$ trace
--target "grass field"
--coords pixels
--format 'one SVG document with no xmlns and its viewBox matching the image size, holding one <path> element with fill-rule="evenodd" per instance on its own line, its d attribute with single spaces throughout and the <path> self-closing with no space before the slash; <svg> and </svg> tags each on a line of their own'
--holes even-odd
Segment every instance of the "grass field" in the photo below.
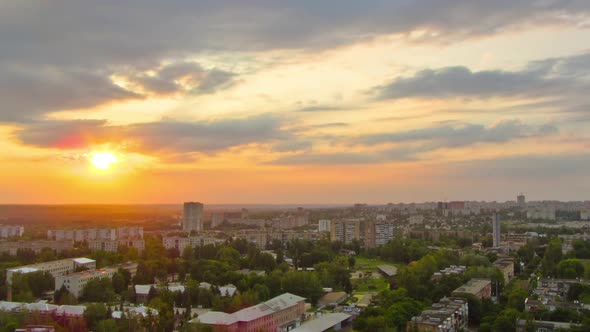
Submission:
<svg viewBox="0 0 590 332">
<path fill-rule="evenodd" d="M 361 271 L 367 271 L 376 272 L 376 270 L 377 266 L 382 265 L 395 265 L 399 267 L 399 264 L 393 264 L 393 263 L 377 259 L 364 257 L 360 256 L 355 256 L 356 263 L 355 264 L 355 269 Z"/>
<path fill-rule="evenodd" d="M 358 279 L 353 281 L 353 285 L 355 288 L 355 292 L 364 293 L 371 292 L 371 293 L 375 292 L 379 292 L 388 288 L 389 284 L 386 279 L 382 277 L 377 278 L 369 277 Z"/>
</svg>

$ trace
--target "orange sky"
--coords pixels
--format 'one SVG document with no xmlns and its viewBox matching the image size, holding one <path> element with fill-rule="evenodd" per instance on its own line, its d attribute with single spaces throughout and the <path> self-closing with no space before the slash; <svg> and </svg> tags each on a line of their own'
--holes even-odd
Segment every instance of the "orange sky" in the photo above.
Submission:
<svg viewBox="0 0 590 332">
<path fill-rule="evenodd" d="M 74 2 L 55 4 L 0 3 L 0 66 L 0 203 L 175 203 L 194 199 L 208 203 L 380 203 L 455 199 L 507 200 L 524 191 L 530 199 L 584 200 L 590 198 L 590 135 L 587 130 L 590 119 L 588 90 L 590 82 L 590 5 L 583 0 L 555 6 L 529 0 L 517 4 L 477 1 L 467 4 L 457 1 L 376 2 L 274 3 L 219 2 L 192 4 L 169 2 L 163 7 L 149 1 L 115 6 Z M 118 159 L 107 169 L 97 169 L 90 161 L 97 152 L 109 152 Z"/>
</svg>

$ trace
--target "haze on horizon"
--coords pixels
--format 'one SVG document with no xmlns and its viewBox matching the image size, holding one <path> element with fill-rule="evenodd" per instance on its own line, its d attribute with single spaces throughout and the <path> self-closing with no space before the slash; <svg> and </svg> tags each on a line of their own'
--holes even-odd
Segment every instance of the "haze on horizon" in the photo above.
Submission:
<svg viewBox="0 0 590 332">
<path fill-rule="evenodd" d="M 0 0 L 0 204 L 125 203 L 175 203 L 193 199 L 208 203 L 375 203 L 450 200 L 509 200 L 522 191 L 530 199 L 590 200 L 590 2 L 582 0 L 456 1 L 258 1 L 147 1 L 109 2 L 67 1 L 45 2 Z"/>
</svg>

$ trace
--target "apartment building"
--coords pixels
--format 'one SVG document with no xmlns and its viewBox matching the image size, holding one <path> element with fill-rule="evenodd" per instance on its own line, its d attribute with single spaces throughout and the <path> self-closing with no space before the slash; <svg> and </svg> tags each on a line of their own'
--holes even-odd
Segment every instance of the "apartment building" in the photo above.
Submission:
<svg viewBox="0 0 590 332">
<path fill-rule="evenodd" d="M 496 260 L 493 264 L 493 266 L 501 271 L 504 277 L 505 282 L 508 283 L 514 276 L 514 259 L 512 258 L 507 257 L 503 258 L 500 258 Z"/>
<path fill-rule="evenodd" d="M 59 240 L 55 241 L 51 240 L 32 240 L 30 241 L 0 241 L 0 253 L 7 253 L 11 255 L 16 255 L 19 250 L 31 250 L 37 254 L 41 252 L 44 248 L 48 248 L 53 250 L 59 253 L 69 250 L 73 249 L 73 241 L 69 240 Z"/>
<path fill-rule="evenodd" d="M 20 225 L 0 225 L 0 238 L 21 237 L 24 233 L 24 226 Z"/>
<path fill-rule="evenodd" d="M 361 219 L 348 219 L 344 220 L 332 221 L 331 226 L 331 231 L 330 235 L 331 237 L 331 241 L 339 241 L 345 244 L 350 244 L 354 240 L 361 240 L 361 234 L 360 229 Z"/>
<path fill-rule="evenodd" d="M 116 252 L 120 246 L 125 246 L 136 249 L 140 254 L 145 248 L 145 242 L 143 238 L 121 238 L 119 239 L 99 239 L 87 240 L 88 248 L 93 251 L 98 250 L 110 252 Z"/>
<path fill-rule="evenodd" d="M 224 239 L 220 239 L 212 236 L 204 235 L 199 235 L 187 237 L 177 236 L 163 237 L 163 246 L 167 249 L 177 248 L 181 253 L 188 245 L 192 248 L 205 246 L 208 245 L 215 245 L 222 244 L 226 241 Z"/>
<path fill-rule="evenodd" d="M 11 284 L 13 275 L 17 273 L 25 274 L 40 271 L 47 271 L 55 278 L 61 275 L 74 272 L 76 268 L 83 267 L 89 269 L 95 269 L 96 265 L 96 261 L 81 257 L 83 258 L 65 259 L 28 265 L 7 269 L 6 274 L 6 278 L 7 284 Z"/>
<path fill-rule="evenodd" d="M 456 297 L 460 297 L 463 295 L 473 295 L 481 299 L 491 298 L 491 294 L 492 288 L 490 279 L 481 279 L 473 278 L 463 285 L 456 289 L 452 292 L 452 296 Z"/>
<path fill-rule="evenodd" d="M 469 308 L 466 300 L 458 298 L 447 298 L 445 297 L 437 303 L 433 304 L 431 308 L 422 312 L 420 316 L 414 317 L 407 324 L 407 331 L 414 329 L 427 332 L 456 332 L 464 330 L 467 330 Z"/>
</svg>

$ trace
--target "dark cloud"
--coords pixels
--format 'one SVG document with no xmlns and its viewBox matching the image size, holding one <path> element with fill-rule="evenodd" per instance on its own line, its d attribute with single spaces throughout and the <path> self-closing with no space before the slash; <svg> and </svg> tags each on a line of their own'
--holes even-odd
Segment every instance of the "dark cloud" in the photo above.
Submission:
<svg viewBox="0 0 590 332">
<path fill-rule="evenodd" d="M 372 89 L 378 99 L 427 98 L 454 98 L 458 97 L 471 98 L 480 98 L 520 96 L 540 97 L 570 95 L 586 95 L 590 73 L 590 52 L 578 55 L 530 62 L 522 71 L 489 70 L 472 72 L 469 68 L 460 66 L 421 70 L 410 77 L 398 77 L 391 82 Z"/>
<path fill-rule="evenodd" d="M 428 69 L 420 71 L 411 77 L 399 78 L 388 84 L 375 88 L 379 99 L 422 98 L 476 97 L 483 98 L 499 96 L 507 96 L 530 95 L 542 96 L 549 91 L 556 92 L 571 89 L 573 83 L 559 78 L 547 78 L 541 73 L 536 71 L 508 72 L 499 70 L 474 72 L 465 67 L 448 67 L 435 70 Z"/>
<path fill-rule="evenodd" d="M 166 94 L 179 91 L 178 77 L 187 73 L 197 74 L 194 93 L 211 93 L 232 82 L 234 74 L 220 69 L 205 70 L 194 64 L 172 64 L 153 76 L 140 74 L 158 67 L 164 60 L 188 58 L 220 51 L 253 51 L 277 49 L 323 49 L 359 41 L 386 34 L 398 34 L 422 41 L 446 42 L 501 32 L 514 26 L 553 24 L 577 25 L 587 20 L 590 12 L 590 2 L 583 0 L 529 0 L 517 1 L 459 0 L 381 1 L 330 0 L 325 2 L 307 1 L 195 1 L 127 1 L 122 3 L 63 0 L 49 2 L 25 1 L 0 1 L 0 96 L 4 103 L 0 111 L 0 122 L 28 119 L 56 110 L 92 107 L 111 100 L 139 97 L 111 83 L 108 76 L 134 68 L 136 83 L 153 92 Z M 422 74 L 427 79 L 441 80 L 450 75 L 461 80 L 476 75 L 470 82 L 486 81 L 478 86 L 501 92 L 506 90 L 487 81 L 496 77 L 513 82 L 508 86 L 522 92 L 522 85 L 531 83 L 533 88 L 543 83 L 525 75 L 503 72 L 467 73 L 455 70 Z M 575 73 L 576 66 L 571 67 L 553 59 L 552 66 L 564 72 Z M 412 88 L 412 81 L 401 84 L 409 96 L 424 95 Z M 343 109 L 332 107 L 313 106 L 300 110 L 311 112 Z M 383 97 L 390 98 L 402 97 L 384 87 Z M 445 96 L 445 90 L 433 88 L 427 93 Z M 416 38 L 416 30 L 432 31 Z M 469 94 L 470 86 L 462 86 Z"/>
<path fill-rule="evenodd" d="M 94 144 L 103 144 L 116 137 L 115 132 L 112 127 L 107 126 L 107 121 L 103 120 L 76 120 L 72 121 L 66 120 L 55 120 L 53 121 L 36 121 L 28 124 L 23 128 L 16 132 L 16 138 L 22 143 L 39 147 L 46 147 L 62 149 L 76 149 L 85 148 Z"/>
<path fill-rule="evenodd" d="M 174 154 L 185 152 L 211 153 L 241 145 L 264 143 L 269 143 L 290 137 L 280 129 L 282 119 L 269 115 L 260 115 L 248 118 L 193 122 L 183 122 L 167 120 L 158 122 L 136 124 L 124 126 L 110 126 L 104 121 L 41 121 L 25 124 L 15 135 L 16 139 L 22 143 L 45 148 L 59 148 L 66 149 L 85 148 L 95 144 L 109 143 L 122 144 L 128 149 L 151 153 L 167 153 Z"/>
<path fill-rule="evenodd" d="M 48 112 L 92 107 L 112 101 L 138 98 L 142 97 L 113 84 L 103 73 L 93 72 L 85 70 L 78 70 L 47 68 L 39 68 L 33 69 L 18 67 L 4 68 L 0 65 L 0 99 L 3 103 L 0 107 L 0 121 L 25 121 Z"/>
<path fill-rule="evenodd" d="M 516 119 L 500 121 L 487 127 L 479 124 L 463 124 L 457 125 L 447 124 L 426 128 L 388 133 L 366 135 L 350 140 L 355 143 L 365 145 L 373 145 L 387 143 L 401 143 L 415 141 L 432 141 L 437 145 L 441 147 L 457 147 L 475 144 L 482 142 L 505 142 L 515 139 L 555 133 L 557 130 L 556 126 L 545 124 L 538 128 L 529 126 Z"/>
<path fill-rule="evenodd" d="M 312 145 L 313 145 L 311 141 L 307 140 L 303 140 L 295 138 L 285 140 L 277 143 L 272 146 L 272 151 L 277 152 L 289 152 L 307 150 L 311 149 Z"/>
<path fill-rule="evenodd" d="M 229 72 L 217 69 L 206 70 L 200 64 L 193 62 L 178 62 L 176 63 L 168 64 L 147 72 L 133 72 L 125 76 L 128 80 L 140 86 L 143 91 L 162 95 L 183 92 L 198 94 L 211 93 L 219 88 L 230 84 L 236 74 Z"/>
<path fill-rule="evenodd" d="M 590 4 L 584 0 L 529 0 L 515 1 L 459 0 L 449 1 L 427 0 L 408 1 L 402 0 L 393 1 L 373 0 L 359 2 L 354 0 L 311 1 L 307 0 L 276 1 L 168 1 L 164 3 L 152 0 L 128 1 L 123 3 L 64 0 L 50 3 L 26 1 L 4 2 L 0 5 L 0 40 L 9 45 L 0 51 L 0 59 L 18 59 L 24 57 L 29 61 L 41 63 L 45 62 L 68 64 L 83 61 L 87 63 L 142 63 L 173 55 L 215 50 L 251 50 L 297 48 L 324 48 L 365 39 L 384 34 L 401 34 L 410 36 L 411 31 L 424 30 L 431 32 L 421 36 L 411 35 L 414 39 L 447 41 L 502 32 L 513 26 L 556 24 L 577 25 L 587 20 Z"/>
</svg>

